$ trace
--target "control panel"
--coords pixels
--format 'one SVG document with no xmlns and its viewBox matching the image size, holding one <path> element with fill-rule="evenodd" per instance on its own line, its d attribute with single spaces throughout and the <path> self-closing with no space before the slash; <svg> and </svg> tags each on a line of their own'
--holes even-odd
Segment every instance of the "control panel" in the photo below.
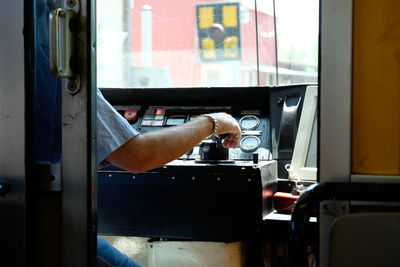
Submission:
<svg viewBox="0 0 400 267">
<path fill-rule="evenodd" d="M 149 106 L 145 107 L 139 106 L 114 106 L 128 121 L 135 128 L 142 133 L 149 131 L 161 129 L 167 127 L 171 127 L 179 125 L 194 119 L 203 114 L 218 112 L 224 112 L 232 115 L 238 122 L 242 131 L 242 136 L 238 148 L 229 150 L 229 160 L 240 161 L 249 161 L 255 158 L 262 161 L 271 159 L 270 144 L 270 126 L 269 121 L 262 109 L 240 109 L 230 106 Z M 180 157 L 180 160 L 195 160 L 200 158 L 200 144 L 193 149 Z M 132 114 L 138 114 L 133 117 Z"/>
<path fill-rule="evenodd" d="M 204 140 L 178 159 L 158 168 L 138 174 L 133 174 L 114 167 L 109 167 L 98 171 L 98 233 L 108 235 L 123 235 L 148 237 L 231 242 L 251 239 L 258 235 L 264 217 L 273 211 L 273 195 L 277 191 L 279 172 L 290 161 L 296 130 L 298 114 L 291 103 L 293 99 L 300 101 L 296 107 L 300 111 L 306 85 L 281 87 L 221 88 L 155 88 L 147 89 L 131 88 L 102 90 L 103 95 L 130 124 L 141 133 L 158 130 L 183 124 L 204 114 L 219 112 L 224 112 L 233 116 L 241 126 L 242 136 L 238 147 L 228 151 L 221 149 L 218 141 Z"/>
</svg>

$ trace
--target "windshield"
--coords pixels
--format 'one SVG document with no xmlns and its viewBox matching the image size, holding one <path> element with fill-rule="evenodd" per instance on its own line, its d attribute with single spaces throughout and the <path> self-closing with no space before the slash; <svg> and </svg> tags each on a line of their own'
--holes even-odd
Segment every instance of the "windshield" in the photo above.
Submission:
<svg viewBox="0 0 400 267">
<path fill-rule="evenodd" d="M 181 0 L 174 1 L 156 0 L 97 0 L 97 83 L 100 88 L 158 88 L 181 87 L 225 87 L 279 85 L 298 83 L 316 83 L 318 66 L 318 0 L 265 0 L 217 1 L 197 0 L 193 1 Z"/>
</svg>

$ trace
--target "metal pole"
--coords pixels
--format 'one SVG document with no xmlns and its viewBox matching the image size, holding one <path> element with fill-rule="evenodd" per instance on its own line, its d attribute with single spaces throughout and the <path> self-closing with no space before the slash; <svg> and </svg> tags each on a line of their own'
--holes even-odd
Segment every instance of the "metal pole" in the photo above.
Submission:
<svg viewBox="0 0 400 267">
<path fill-rule="evenodd" d="M 122 13 L 123 17 L 123 31 L 127 33 L 126 39 L 125 40 L 123 44 L 123 68 L 122 72 L 123 76 L 121 80 L 123 80 L 125 84 L 129 87 L 131 83 L 131 75 L 132 71 L 133 61 L 131 54 L 132 44 L 131 37 L 132 39 L 131 31 L 132 33 L 131 26 L 131 13 L 132 5 L 131 0 L 124 0 L 123 3 L 123 9 Z"/>
<path fill-rule="evenodd" d="M 258 35 L 258 21 L 257 0 L 255 0 L 255 20 L 256 38 L 256 49 L 257 57 L 256 55 L 257 65 L 257 86 L 260 86 L 260 82 L 259 65 L 259 52 Z"/>
<path fill-rule="evenodd" d="M 276 15 L 276 5 L 275 0 L 273 0 L 273 9 L 274 27 L 275 45 L 275 60 L 276 76 L 276 80 L 275 84 L 277 85 L 279 84 L 279 80 L 278 63 L 278 54 L 277 37 L 277 32 Z"/>
</svg>

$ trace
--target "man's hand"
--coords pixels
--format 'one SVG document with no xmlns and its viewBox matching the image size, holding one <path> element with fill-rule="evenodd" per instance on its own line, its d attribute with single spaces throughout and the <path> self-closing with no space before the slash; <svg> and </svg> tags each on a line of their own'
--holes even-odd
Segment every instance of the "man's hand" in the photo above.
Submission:
<svg viewBox="0 0 400 267">
<path fill-rule="evenodd" d="M 239 125 L 235 119 L 230 115 L 226 113 L 215 113 L 211 114 L 207 114 L 217 120 L 218 126 L 217 134 L 220 135 L 224 134 L 228 134 L 228 136 L 224 138 L 223 142 L 222 143 L 223 147 L 228 148 L 235 148 L 238 146 L 241 136 L 241 130 Z"/>
</svg>

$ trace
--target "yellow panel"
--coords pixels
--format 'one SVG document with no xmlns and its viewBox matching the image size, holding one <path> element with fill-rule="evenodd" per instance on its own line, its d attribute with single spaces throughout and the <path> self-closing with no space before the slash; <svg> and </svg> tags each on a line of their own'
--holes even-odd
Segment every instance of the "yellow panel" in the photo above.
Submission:
<svg viewBox="0 0 400 267">
<path fill-rule="evenodd" d="M 227 5 L 222 7 L 223 23 L 224 26 L 227 27 L 237 27 L 237 6 L 235 5 Z"/>
<path fill-rule="evenodd" d="M 210 27 L 211 27 L 214 22 L 214 20 L 213 7 L 203 7 L 199 8 L 199 27 L 202 29 L 206 29 Z"/>
<path fill-rule="evenodd" d="M 396 0 L 354 0 L 353 51 L 353 100 L 352 152 L 352 173 L 364 174 L 399 175 L 400 171 L 400 21 L 399 17 L 400 1 Z"/>
<path fill-rule="evenodd" d="M 206 59 L 215 59 L 216 56 L 215 51 L 215 43 L 213 39 L 209 38 L 202 38 L 201 42 L 202 44 L 202 49 L 203 57 Z"/>
<path fill-rule="evenodd" d="M 227 36 L 226 38 L 225 36 L 224 42 L 225 58 L 237 58 L 239 54 L 238 45 L 238 37 L 236 36 Z"/>
</svg>

